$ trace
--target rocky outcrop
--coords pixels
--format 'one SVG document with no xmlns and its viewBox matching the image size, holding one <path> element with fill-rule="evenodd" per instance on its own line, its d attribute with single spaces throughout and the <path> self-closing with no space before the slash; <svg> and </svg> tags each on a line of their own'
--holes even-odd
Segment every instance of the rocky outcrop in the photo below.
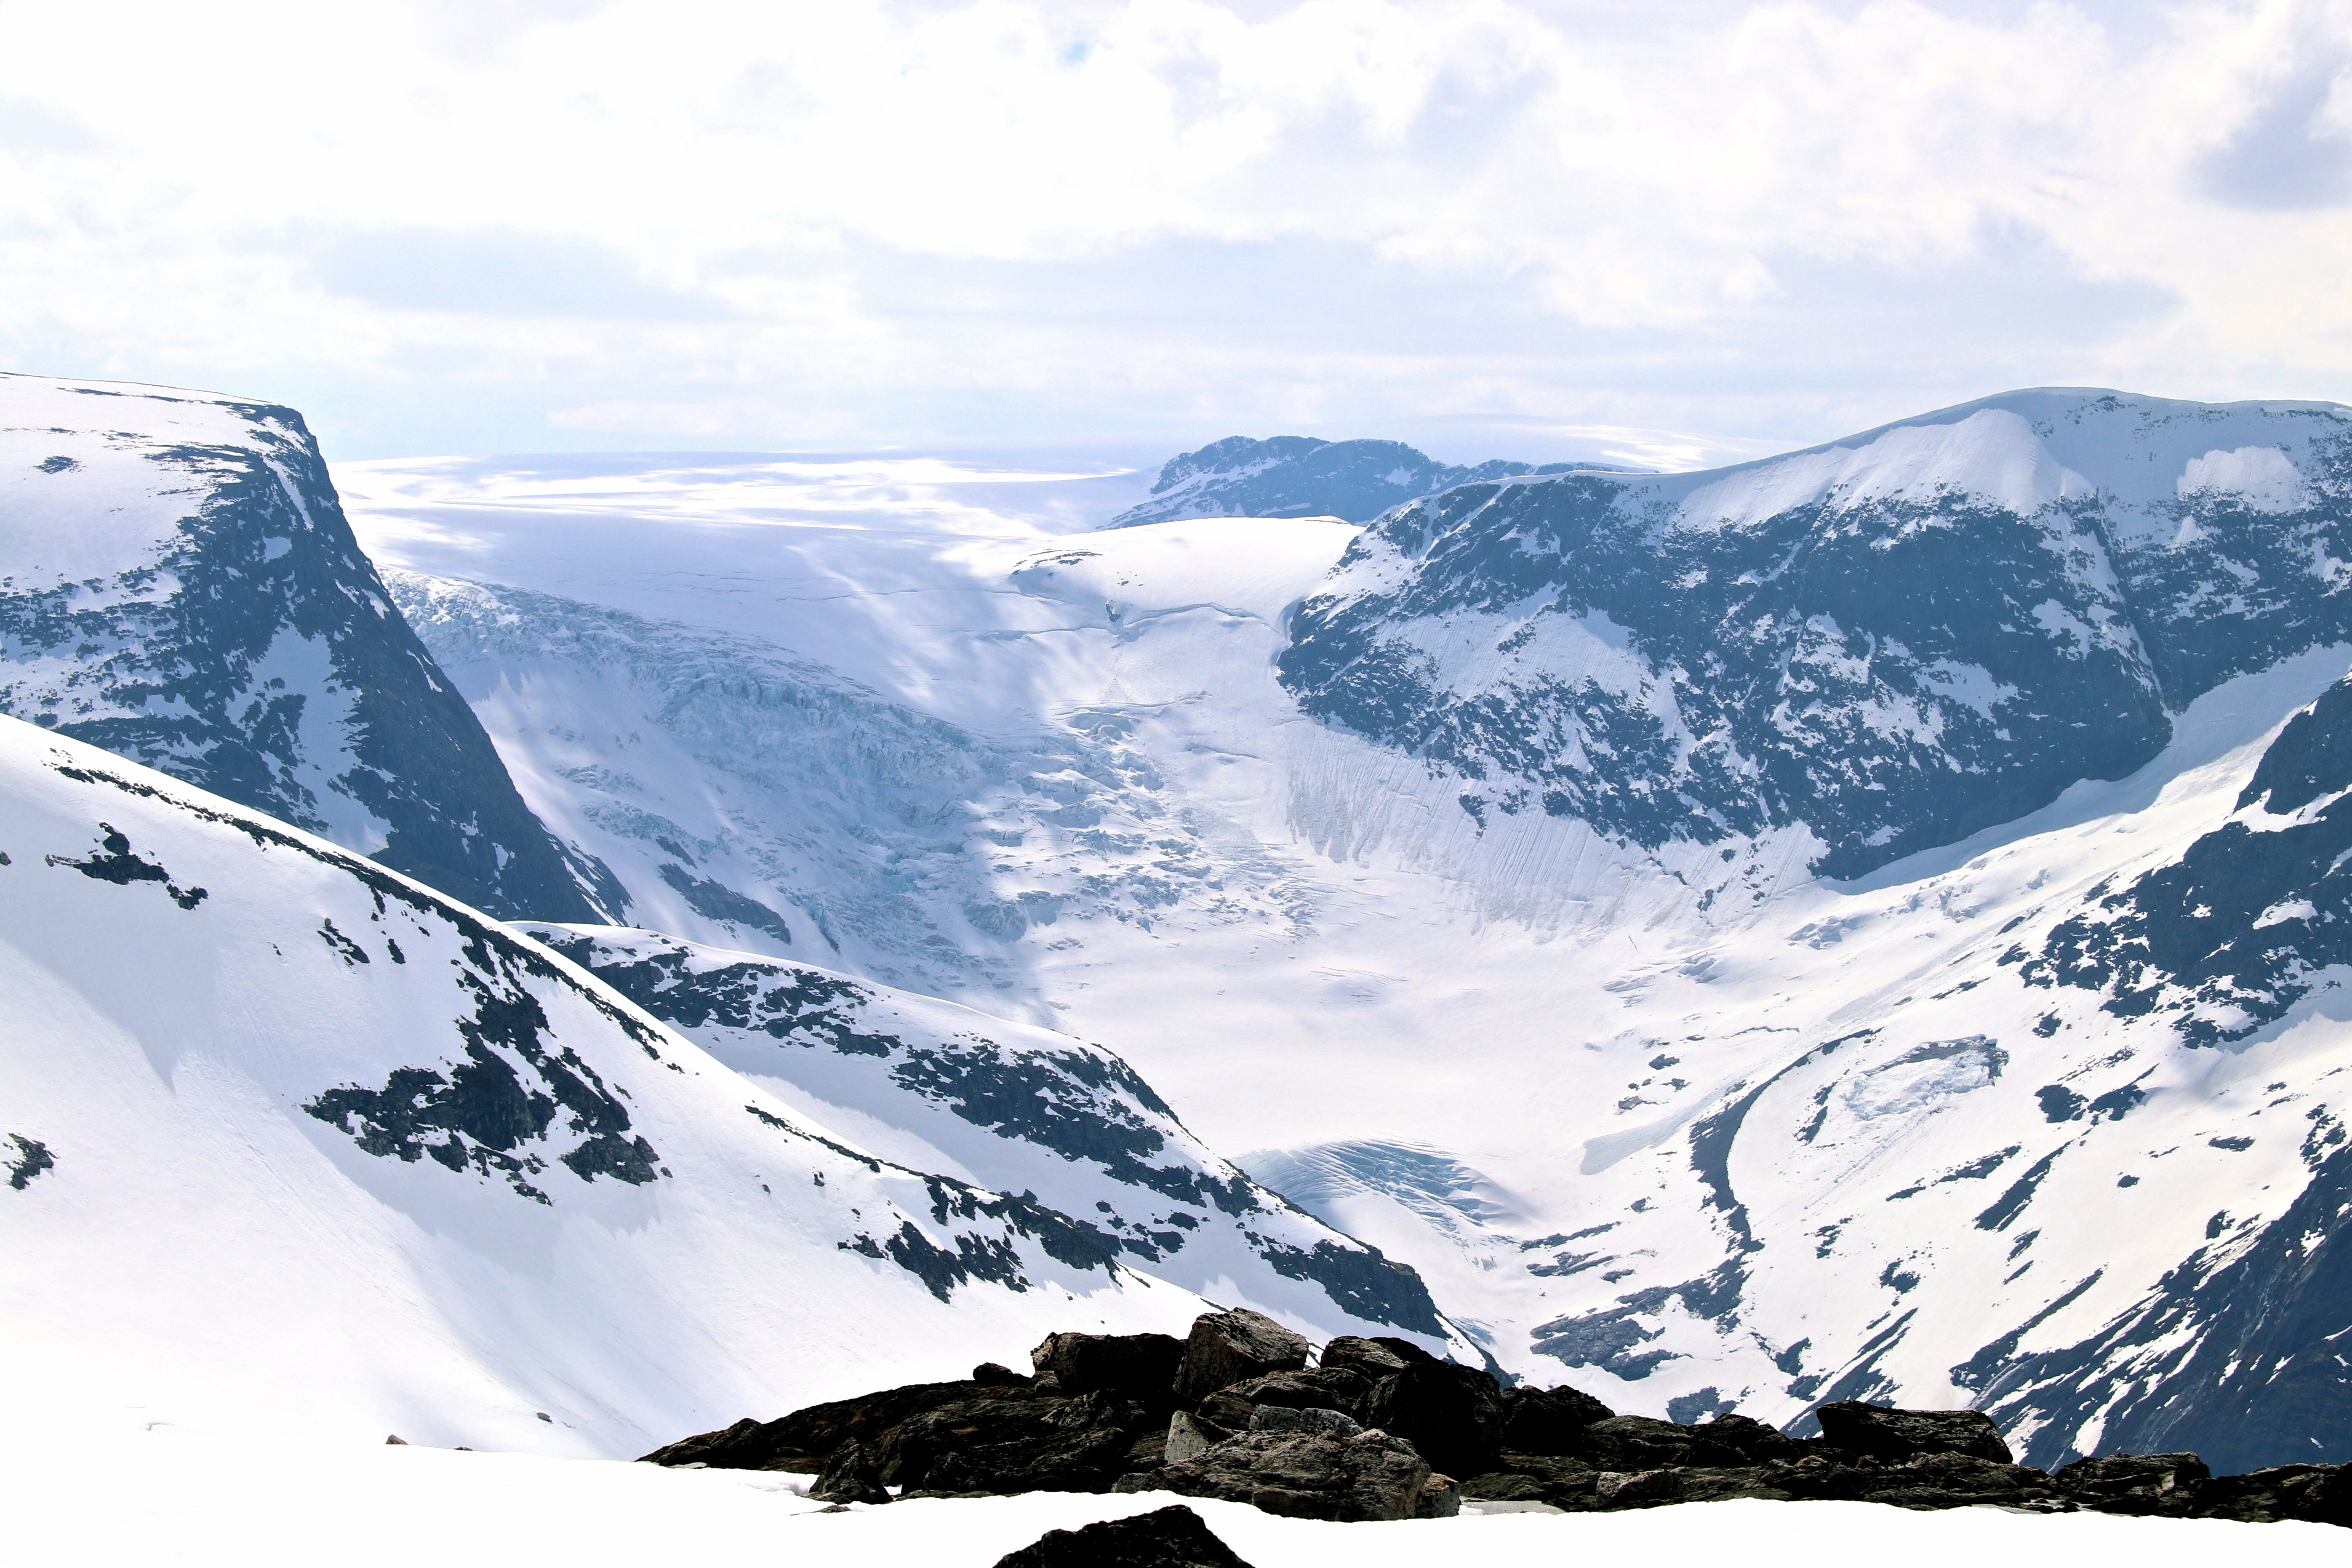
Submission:
<svg viewBox="0 0 2352 1568">
<path fill-rule="evenodd" d="M 1177 1401 L 1187 1405 L 1228 1386 L 1260 1376 L 1304 1368 L 1311 1350 L 1308 1341 L 1262 1314 L 1244 1310 L 1199 1317 L 1185 1344 L 1173 1385 Z"/>
<path fill-rule="evenodd" d="M 994 1568 L 1251 1568 L 1218 1538 L 1192 1509 L 1173 1504 L 1150 1512 L 1088 1524 L 1076 1531 L 1052 1530 L 1034 1542 L 1001 1558 Z"/>
<path fill-rule="evenodd" d="M 1910 1411 L 1846 1400 L 1816 1407 L 1821 1437 L 1799 1438 L 1733 1412 L 1695 1425 L 1617 1414 L 1573 1388 L 1503 1390 L 1488 1372 L 1436 1360 L 1404 1341 L 1337 1338 L 1308 1368 L 1307 1342 L 1258 1313 L 1243 1310 L 1202 1315 L 1188 1338 L 1054 1333 L 1032 1352 L 1034 1380 L 989 1363 L 966 1381 L 906 1386 L 689 1438 L 646 1457 L 665 1465 L 819 1471 L 810 1495 L 839 1502 L 882 1502 L 897 1496 L 1000 1495 L 1030 1491 L 1164 1492 L 1244 1503 L 1290 1517 L 1356 1521 L 1454 1516 L 1465 1500 L 1535 1503 L 1567 1511 L 1611 1511 L 1730 1499 L 1865 1501 L 1918 1510 L 1993 1506 L 2041 1511 L 2352 1524 L 2352 1467 L 2292 1466 L 2216 1479 L 2193 1453 L 2082 1458 L 2053 1474 L 2018 1463 L 1993 1421 L 1977 1410 Z"/>
<path fill-rule="evenodd" d="M 1375 1429 L 1343 1437 L 1328 1432 L 1253 1432 L 1224 1440 L 1192 1461 L 1130 1475 L 1118 1481 L 1116 1489 L 1128 1492 L 1161 1491 L 1246 1503 L 1286 1517 L 1349 1521 L 1366 1521 L 1413 1518 L 1433 1471 L 1411 1444 Z"/>
</svg>

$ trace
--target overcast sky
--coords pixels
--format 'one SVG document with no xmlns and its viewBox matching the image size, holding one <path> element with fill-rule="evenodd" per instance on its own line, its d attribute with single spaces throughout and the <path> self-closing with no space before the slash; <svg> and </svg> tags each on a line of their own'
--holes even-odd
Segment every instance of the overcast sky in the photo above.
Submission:
<svg viewBox="0 0 2352 1568">
<path fill-rule="evenodd" d="M 547 0 L 128 5 L 0 0 L 0 369 L 198 385 L 296 404 L 336 458 L 587 448 L 1167 448 L 1231 433 L 1402 436 L 1449 458 L 1620 455 L 1678 467 L 1796 445 L 2020 384 L 2096 384 L 2203 399 L 2352 396 L 2352 4 L 1520 0 L 942 4 Z"/>
</svg>

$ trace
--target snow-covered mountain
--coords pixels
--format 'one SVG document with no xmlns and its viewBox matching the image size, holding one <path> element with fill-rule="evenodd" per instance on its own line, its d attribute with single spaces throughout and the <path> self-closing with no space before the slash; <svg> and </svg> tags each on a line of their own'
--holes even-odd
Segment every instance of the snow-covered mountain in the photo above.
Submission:
<svg viewBox="0 0 2352 1568">
<path fill-rule="evenodd" d="M 1274 518 L 1325 516 L 1358 522 L 1368 521 L 1401 503 L 1462 484 L 1568 469 L 1564 463 L 1541 467 L 1496 458 L 1471 467 L 1442 464 L 1402 442 L 1371 439 L 1330 442 L 1313 437 L 1290 436 L 1263 439 L 1232 437 L 1168 460 L 1161 468 L 1149 499 L 1121 511 L 1104 526 L 1113 528 L 1213 516 Z"/>
<path fill-rule="evenodd" d="M 2317 405 L 2207 405 L 2044 391 L 1990 399 L 1790 457 L 1700 475 L 1527 475 L 1417 500 L 1363 531 L 1314 519 L 1178 521 L 1094 532 L 986 473 L 933 479 L 923 523 L 869 474 L 783 525 L 764 514 L 772 465 L 681 469 L 677 506 L 642 460 L 621 479 L 392 464 L 346 475 L 362 533 L 392 567 L 495 584 L 506 646 L 425 632 L 488 723 L 533 806 L 567 825 L 620 774 L 670 801 L 733 803 L 772 757 L 826 754 L 739 819 L 793 847 L 771 908 L 834 908 L 875 879 L 921 922 L 918 947 L 843 944 L 824 963 L 1103 1041 L 1261 1178 L 1423 1274 L 1439 1305 L 1513 1371 L 1585 1384 L 1617 1407 L 1690 1417 L 1730 1406 L 1782 1421 L 1832 1395 L 1989 1405 L 2038 1463 L 2076 1448 L 2197 1447 L 2223 1467 L 2345 1455 L 2332 1363 L 2274 1358 L 2331 1328 L 2332 1133 L 2347 1058 L 2329 900 L 2332 707 L 2281 730 L 2347 674 L 2345 409 Z M 563 628 L 592 611 L 871 700 L 853 721 L 805 702 L 745 703 L 697 730 L 674 719 L 667 685 L 619 685 Z M 941 750 L 919 807 L 825 775 L 927 720 Z"/>
<path fill-rule="evenodd" d="M 591 860 L 565 855 L 523 806 L 481 727 L 394 612 L 373 565 L 358 548 L 311 437 L 293 410 L 198 392 L 0 374 L 0 710 L 136 759 L 336 841 L 499 915 L 596 919 L 602 874 Z"/>
<path fill-rule="evenodd" d="M 1097 1237 L 1103 1250 L 1203 1295 L 1270 1311 L 1326 1339 L 1337 1333 L 1406 1334 L 1475 1365 L 1480 1352 L 1441 1319 L 1419 1277 L 1298 1210 L 1202 1145 L 1139 1074 L 1111 1053 L 1070 1037 L 815 968 L 705 948 L 639 930 L 532 926 L 530 932 L 804 1113 L 899 1163 L 1043 1203 Z"/>
<path fill-rule="evenodd" d="M 137 1408 L 157 1422 L 411 1436 L 418 1441 L 625 1457 L 687 1432 L 907 1376 L 950 1376 L 1075 1324 L 1179 1330 L 1204 1303 L 1122 1263 L 1109 1239 L 1033 1201 L 899 1166 L 833 1135 L 535 942 L 336 846 L 70 739 L 0 718 L 0 985 L 13 1003 L 0 1051 L 0 1226 L 9 1267 L 0 1274 L 0 1379 L 14 1410 Z"/>
<path fill-rule="evenodd" d="M 2040 807 L 2077 778 L 2117 778 L 2157 755 L 2175 711 L 2223 679 L 2352 632 L 2352 417 L 2331 405 L 2204 405 L 2047 390 L 1988 399 L 1823 447 L 1727 470 L 1641 479 L 1598 474 L 1458 488 L 1381 520 L 1297 621 L 1283 676 L 1307 712 L 1445 765 L 1465 781 L 1459 808 L 1475 816 L 1533 810 L 1580 817 L 1639 844 L 1726 841 L 1801 825 L 1815 836 L 1822 871 L 1847 878 Z"/>
</svg>

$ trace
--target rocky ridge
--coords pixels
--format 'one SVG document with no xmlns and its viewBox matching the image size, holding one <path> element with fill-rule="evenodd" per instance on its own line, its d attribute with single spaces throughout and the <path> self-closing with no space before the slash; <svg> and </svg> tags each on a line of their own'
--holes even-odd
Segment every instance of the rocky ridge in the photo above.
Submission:
<svg viewBox="0 0 2352 1568">
<path fill-rule="evenodd" d="M 645 1457 L 655 1465 L 814 1472 L 811 1497 L 873 1505 L 909 1497 L 1002 1495 L 1034 1490 L 1173 1493 L 1244 1503 L 1288 1517 L 1360 1521 L 1453 1516 L 1467 1500 L 1577 1511 L 1612 1511 L 1725 1499 L 1870 1501 L 1918 1510 L 1976 1507 L 2262 1521 L 2295 1520 L 2352 1527 L 2352 1466 L 2293 1465 L 2219 1478 L 2193 1453 L 2083 1458 L 2052 1473 L 2019 1464 L 1992 1420 L 1978 1410 L 1910 1411 L 1858 1401 L 1830 1402 L 1812 1412 L 1822 1435 L 1801 1439 L 1729 1411 L 1696 1425 L 1618 1415 L 1575 1388 L 1505 1388 L 1485 1371 L 1439 1360 L 1403 1340 L 1339 1337 L 1321 1349 L 1258 1314 L 1235 1310 L 1199 1317 L 1189 1336 L 1053 1334 L 1032 1352 L 1032 1375 L 985 1363 L 966 1381 L 907 1386 L 686 1438 Z"/>
</svg>

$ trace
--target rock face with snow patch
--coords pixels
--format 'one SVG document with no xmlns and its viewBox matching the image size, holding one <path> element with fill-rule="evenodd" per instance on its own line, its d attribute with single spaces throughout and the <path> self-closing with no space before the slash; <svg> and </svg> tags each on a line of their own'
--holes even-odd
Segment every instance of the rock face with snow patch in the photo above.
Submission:
<svg viewBox="0 0 2352 1568">
<path fill-rule="evenodd" d="M 1178 1326 L 1199 1311 L 1200 1299 L 1124 1268 L 1104 1235 L 1034 1202 L 887 1163 L 823 1131 L 545 948 L 372 861 L 76 741 L 0 718 L 0 988 L 15 1007 L 0 1049 L 0 1100 L 18 1157 L 5 1199 L 12 1268 L 46 1284 L 0 1307 L 0 1342 L 42 1347 L 38 1363 L 12 1369 L 18 1392 L 231 1418 L 338 1422 L 433 1442 L 628 1454 L 714 1407 L 790 1403 L 901 1364 L 1087 1317 L 1128 1331 Z M 282 1375 L 299 1346 L 303 1377 Z"/>
<path fill-rule="evenodd" d="M 2223 679 L 2352 634 L 2352 417 L 2328 405 L 2186 403 L 2047 390 L 1990 398 L 1827 447 L 1725 470 L 1655 479 L 1582 473 L 1459 487 L 1405 507 L 1370 529 L 1296 622 L 1282 676 L 1310 713 L 1417 754 L 1460 781 L 1460 807 L 1476 819 L 1532 810 L 1580 819 L 1647 847 L 1677 839 L 1711 843 L 1801 824 L 1820 840 L 1819 870 L 1843 879 L 2037 808 L 2079 779 L 2121 777 L 2154 756 L 2169 735 L 2168 713 Z"/>
<path fill-rule="evenodd" d="M 771 1083 L 820 1120 L 850 1118 L 866 1137 L 922 1168 L 949 1170 L 996 1190 L 1026 1193 L 1079 1223 L 1103 1250 L 1190 1288 L 1243 1296 L 1323 1333 L 1403 1331 L 1469 1357 L 1477 1353 L 1440 1314 L 1418 1275 L 1286 1203 L 1200 1143 L 1150 1086 L 1113 1053 L 1072 1038 L 807 966 L 706 948 L 646 931 L 531 926 L 531 932 L 744 1074 Z"/>
<path fill-rule="evenodd" d="M 352 537 L 313 440 L 293 410 L 199 393 L 4 375 L 0 385 L 0 710 L 148 764 L 358 850 L 498 915 L 592 919 L 597 868 L 564 855 L 524 805 L 478 721 L 409 630 Z"/>
</svg>

